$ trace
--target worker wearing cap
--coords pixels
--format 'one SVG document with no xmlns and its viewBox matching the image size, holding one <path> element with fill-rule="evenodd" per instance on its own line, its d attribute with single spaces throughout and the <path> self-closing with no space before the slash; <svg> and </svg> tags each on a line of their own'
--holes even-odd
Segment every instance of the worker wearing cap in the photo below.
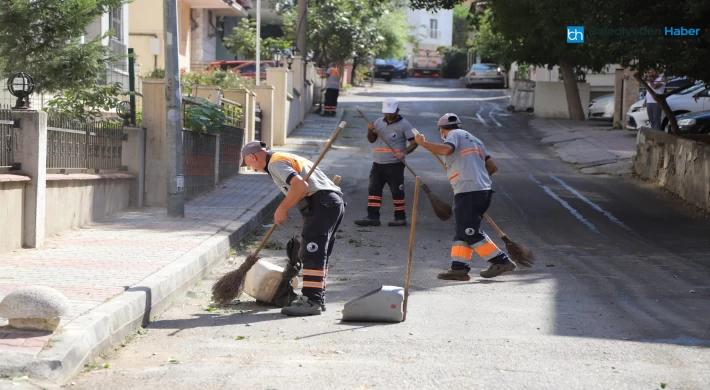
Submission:
<svg viewBox="0 0 710 390">
<path fill-rule="evenodd" d="M 290 316 L 299 316 L 320 315 L 325 309 L 325 290 L 329 258 L 332 252 L 337 230 L 343 218 L 345 205 L 341 189 L 332 182 L 319 168 L 315 169 L 307 182 L 303 179 L 313 166 L 312 162 L 294 154 L 269 151 L 265 143 L 257 141 L 252 141 L 244 146 L 242 153 L 245 163 L 255 171 L 265 171 L 286 196 L 274 213 L 274 223 L 279 225 L 288 219 L 288 211 L 296 205 L 299 209 L 303 218 L 300 249 L 298 255 L 303 265 L 302 273 L 303 277 L 302 295 L 296 298 L 291 305 L 283 308 L 281 313 Z"/>
<path fill-rule="evenodd" d="M 489 263 L 488 267 L 479 273 L 483 278 L 492 278 L 515 269 L 517 265 L 504 254 L 479 227 L 484 214 L 490 206 L 492 195 L 490 176 L 497 171 L 497 166 L 480 140 L 468 132 L 461 129 L 461 121 L 455 114 L 447 113 L 438 120 L 438 128 L 444 144 L 436 144 L 428 142 L 423 135 L 419 134 L 415 137 L 415 142 L 425 148 L 437 154 L 445 156 L 448 178 L 454 190 L 454 206 L 453 211 L 456 223 L 456 232 L 451 252 L 452 262 L 451 269 L 438 275 L 438 279 L 466 281 L 470 279 L 470 267 L 467 263 L 471 261 L 474 254 Z"/>
<path fill-rule="evenodd" d="M 401 161 L 407 155 L 416 149 L 417 145 L 414 141 L 414 134 L 412 130 L 412 125 L 399 114 L 398 103 L 396 99 L 385 99 L 382 106 L 382 112 L 384 116 L 368 124 L 368 130 L 367 137 L 369 142 L 374 145 L 374 161 L 371 168 L 368 192 L 367 218 L 354 221 L 358 226 L 380 226 L 380 211 L 384 185 L 388 185 L 391 193 L 394 206 L 394 220 L 389 222 L 388 226 L 407 226 L 404 185 L 404 174 L 405 164 Z M 380 137 L 386 137 L 386 144 Z"/>
<path fill-rule="evenodd" d="M 337 103 L 340 87 L 340 74 L 334 62 L 331 62 L 326 72 L 326 81 L 325 92 L 322 116 L 336 116 Z"/>
</svg>

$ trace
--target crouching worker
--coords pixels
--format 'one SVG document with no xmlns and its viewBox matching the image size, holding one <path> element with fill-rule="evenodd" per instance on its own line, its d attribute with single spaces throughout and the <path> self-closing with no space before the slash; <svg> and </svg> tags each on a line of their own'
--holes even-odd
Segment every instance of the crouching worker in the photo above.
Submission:
<svg viewBox="0 0 710 390">
<path fill-rule="evenodd" d="M 337 230 L 343 218 L 345 206 L 342 196 L 342 191 L 317 167 L 306 183 L 304 178 L 313 166 L 312 162 L 297 155 L 270 151 L 264 142 L 252 141 L 242 148 L 245 163 L 254 170 L 266 172 L 286 196 L 274 213 L 274 223 L 280 225 L 288 219 L 288 211 L 296 205 L 303 217 L 300 248 L 298 250 L 298 258 L 303 266 L 302 272 L 303 278 L 302 295 L 295 298 L 291 305 L 282 309 L 282 314 L 290 316 L 299 316 L 320 315 L 325 309 L 325 290 L 329 259 L 332 252 Z"/>
<path fill-rule="evenodd" d="M 465 281 L 470 280 L 468 263 L 472 260 L 473 254 L 488 262 L 488 267 L 480 272 L 480 277 L 491 278 L 515 270 L 516 265 L 504 252 L 500 250 L 480 228 L 481 220 L 491 203 L 492 195 L 490 176 L 497 171 L 497 166 L 480 140 L 468 132 L 461 129 L 461 121 L 455 114 L 447 113 L 438 120 L 438 129 L 444 144 L 429 143 L 422 134 L 415 135 L 415 143 L 437 154 L 445 156 L 447 175 L 455 193 L 453 211 L 456 224 L 456 232 L 451 252 L 452 264 L 450 270 L 438 274 L 438 279 Z"/>
</svg>

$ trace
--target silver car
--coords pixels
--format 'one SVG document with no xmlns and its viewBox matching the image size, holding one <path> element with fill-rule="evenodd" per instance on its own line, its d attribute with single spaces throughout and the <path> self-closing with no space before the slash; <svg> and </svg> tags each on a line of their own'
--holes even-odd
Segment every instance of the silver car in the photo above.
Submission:
<svg viewBox="0 0 710 390">
<path fill-rule="evenodd" d="M 465 77 L 465 83 L 467 88 L 470 88 L 475 85 L 496 85 L 502 88 L 505 87 L 505 74 L 502 69 L 498 64 L 490 63 L 481 63 L 479 64 L 474 64 L 469 72 Z"/>
<path fill-rule="evenodd" d="M 588 110 L 588 118 L 595 119 L 612 120 L 614 112 L 614 94 L 611 94 L 598 97 L 594 99 L 589 103 Z"/>
</svg>

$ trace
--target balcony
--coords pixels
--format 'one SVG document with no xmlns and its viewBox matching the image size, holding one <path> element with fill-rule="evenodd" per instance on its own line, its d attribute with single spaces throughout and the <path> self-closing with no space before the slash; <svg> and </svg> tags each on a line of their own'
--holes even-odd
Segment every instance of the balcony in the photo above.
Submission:
<svg viewBox="0 0 710 390">
<path fill-rule="evenodd" d="M 426 36 L 430 39 L 439 40 L 440 38 L 441 40 L 442 34 L 441 30 L 427 29 L 427 31 Z"/>
</svg>

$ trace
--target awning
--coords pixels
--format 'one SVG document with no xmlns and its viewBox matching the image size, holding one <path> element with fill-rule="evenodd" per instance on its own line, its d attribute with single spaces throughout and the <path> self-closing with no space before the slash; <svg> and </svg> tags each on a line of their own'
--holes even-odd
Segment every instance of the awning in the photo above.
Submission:
<svg viewBox="0 0 710 390">
<path fill-rule="evenodd" d="M 183 0 L 185 4 L 190 6 L 191 8 L 200 9 L 208 9 L 218 16 L 233 16 L 244 17 L 248 15 L 248 14 L 244 6 L 235 0 Z"/>
</svg>

